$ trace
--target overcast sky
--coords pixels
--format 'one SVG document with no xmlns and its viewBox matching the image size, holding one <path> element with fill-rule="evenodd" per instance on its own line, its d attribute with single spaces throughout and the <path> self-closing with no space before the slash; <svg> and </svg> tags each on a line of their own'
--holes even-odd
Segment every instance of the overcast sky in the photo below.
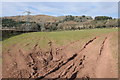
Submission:
<svg viewBox="0 0 120 80">
<path fill-rule="evenodd" d="M 85 15 L 94 17 L 95 16 L 111 16 L 116 18 L 118 15 L 118 2 L 3 2 L 2 5 L 2 16 L 9 16 L 24 15 L 26 15 L 22 13 L 27 10 L 31 11 L 33 13 L 30 15 L 41 15 L 41 14 L 54 16 L 58 16 L 71 15 L 78 16 Z"/>
</svg>

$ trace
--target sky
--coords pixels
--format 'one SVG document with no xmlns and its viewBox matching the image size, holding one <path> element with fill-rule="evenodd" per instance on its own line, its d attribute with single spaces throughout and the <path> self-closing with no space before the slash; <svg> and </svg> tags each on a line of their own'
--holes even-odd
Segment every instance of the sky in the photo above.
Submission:
<svg viewBox="0 0 120 80">
<path fill-rule="evenodd" d="M 119 2 L 119 0 L 0 0 L 3 2 Z"/>
<path fill-rule="evenodd" d="M 22 15 L 26 15 L 26 14 L 22 12 L 28 11 L 31 11 L 32 12 L 31 15 L 41 15 L 41 14 L 53 16 L 63 16 L 68 15 L 79 16 L 83 15 L 95 17 L 96 16 L 110 16 L 116 18 L 118 17 L 118 2 L 4 2 L 0 3 L 1 5 L 2 3 L 2 11 L 1 15 L 2 17 L 7 16 L 13 16 Z"/>
</svg>

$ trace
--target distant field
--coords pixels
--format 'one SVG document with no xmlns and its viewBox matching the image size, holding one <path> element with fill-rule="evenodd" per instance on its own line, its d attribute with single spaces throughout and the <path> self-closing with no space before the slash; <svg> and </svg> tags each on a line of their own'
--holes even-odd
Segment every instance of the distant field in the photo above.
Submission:
<svg viewBox="0 0 120 80">
<path fill-rule="evenodd" d="M 70 78 L 75 75 L 75 78 L 87 78 L 85 77 L 92 78 L 114 78 L 118 77 L 118 59 L 118 29 L 112 28 L 104 29 L 106 28 L 102 29 L 88 29 L 84 30 L 68 31 L 45 32 L 35 32 L 27 33 L 15 36 L 2 41 L 3 47 L 2 45 L 3 55 L 3 70 L 4 70 L 3 74 L 4 77 L 17 78 L 58 78 L 60 75 L 60 78 Z"/>
</svg>

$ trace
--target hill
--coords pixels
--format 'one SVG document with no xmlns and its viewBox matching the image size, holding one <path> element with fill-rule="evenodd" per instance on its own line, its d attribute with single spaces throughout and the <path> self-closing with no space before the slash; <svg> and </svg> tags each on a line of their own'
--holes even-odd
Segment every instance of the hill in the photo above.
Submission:
<svg viewBox="0 0 120 80">
<path fill-rule="evenodd" d="M 57 17 L 45 15 L 32 15 L 28 16 L 20 16 L 6 17 L 2 17 L 2 24 L 3 28 L 15 28 L 19 30 L 32 31 L 47 31 L 62 30 L 76 30 L 92 28 L 101 28 L 114 27 L 118 27 L 118 19 L 113 19 L 110 17 L 100 16 L 94 18 L 96 19 L 94 19 L 90 16 L 84 16 L 86 15 L 80 16 L 71 16 L 73 15 L 61 16 Z"/>
<path fill-rule="evenodd" d="M 3 41 L 3 78 L 38 78 L 36 79 L 50 78 L 54 79 L 63 78 L 71 79 L 78 78 L 86 79 L 93 78 L 117 78 L 118 76 L 117 59 L 118 53 L 117 49 L 118 43 L 117 44 L 118 38 L 117 29 L 86 29 L 88 30 L 69 31 L 49 32 L 37 32 L 27 33 L 20 35 L 12 37 Z"/>
</svg>

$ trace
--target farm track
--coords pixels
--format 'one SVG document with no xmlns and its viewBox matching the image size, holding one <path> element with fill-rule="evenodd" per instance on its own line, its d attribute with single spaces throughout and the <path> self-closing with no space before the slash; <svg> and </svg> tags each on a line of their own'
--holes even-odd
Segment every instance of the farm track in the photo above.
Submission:
<svg viewBox="0 0 120 80">
<path fill-rule="evenodd" d="M 56 48 L 54 43 L 53 42 L 49 40 L 49 42 L 48 44 L 50 48 L 50 50 L 46 52 L 41 50 L 37 42 L 33 47 L 33 48 L 30 52 L 26 52 L 21 48 L 14 47 L 14 51 L 11 47 L 8 51 L 4 52 L 3 59 L 3 78 L 36 78 L 36 80 L 47 78 L 55 78 L 53 79 L 65 78 L 71 80 L 77 78 L 87 79 L 92 78 L 116 78 L 117 76 L 117 74 L 115 70 L 114 69 L 114 63 L 110 62 L 110 60 L 114 61 L 113 60 L 109 46 L 110 42 L 109 44 L 110 35 L 106 35 L 102 36 L 98 36 L 91 39 L 84 44 L 82 48 L 78 47 L 78 48 L 73 50 L 72 47 L 75 46 L 79 46 L 80 40 L 75 41 L 70 43 L 59 48 Z M 28 46 L 27 43 L 26 46 Z M 8 60 L 9 58 L 9 62 Z M 108 56 L 110 57 L 107 57 Z"/>
</svg>

